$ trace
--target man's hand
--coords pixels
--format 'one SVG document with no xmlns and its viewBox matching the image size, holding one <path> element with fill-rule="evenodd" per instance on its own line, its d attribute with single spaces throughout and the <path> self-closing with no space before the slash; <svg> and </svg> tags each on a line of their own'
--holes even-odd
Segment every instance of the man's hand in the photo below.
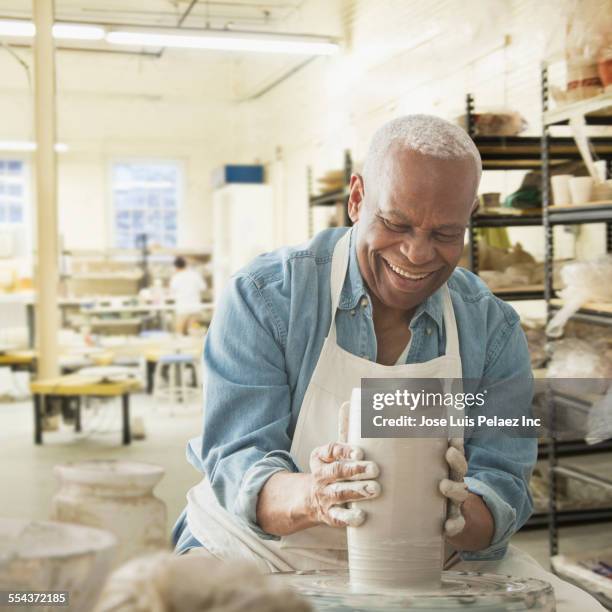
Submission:
<svg viewBox="0 0 612 612">
<path fill-rule="evenodd" d="M 348 502 L 375 498 L 380 495 L 381 489 L 379 483 L 374 480 L 379 474 L 379 467 L 373 462 L 363 460 L 363 452 L 359 448 L 346 444 L 336 442 L 314 449 L 310 456 L 311 483 L 310 496 L 311 520 L 316 523 L 321 523 L 335 527 L 358 526 L 365 521 L 365 513 L 360 509 L 341 506 Z"/>
<path fill-rule="evenodd" d="M 465 526 L 465 521 L 461 511 L 461 507 L 468 497 L 468 489 L 463 479 L 467 473 L 467 462 L 465 458 L 463 438 L 452 438 L 449 443 L 445 458 L 449 466 L 449 479 L 443 479 L 440 483 L 439 487 L 440 491 L 449 501 L 444 529 L 445 536 L 450 538 L 455 536 L 462 532 Z"/>
<path fill-rule="evenodd" d="M 347 502 L 377 498 L 381 489 L 379 483 L 374 480 L 379 475 L 379 468 L 374 462 L 364 461 L 362 449 L 346 444 L 337 442 L 313 449 L 310 459 L 310 473 L 300 473 L 278 472 L 270 477 L 260 491 L 257 504 L 257 522 L 264 531 L 273 535 L 284 536 L 321 524 L 337 527 L 358 526 L 365 520 L 365 513 L 359 509 L 349 509 L 342 506 Z"/>
<path fill-rule="evenodd" d="M 493 538 L 495 527 L 494 519 L 483 500 L 477 495 L 469 492 L 463 479 L 467 472 L 467 462 L 465 458 L 463 440 L 458 438 L 451 440 L 445 457 L 449 467 L 449 479 L 443 479 L 440 484 L 440 491 L 449 501 L 446 521 L 444 527 L 444 532 L 448 543 L 457 550 L 472 551 L 483 550 L 489 546 Z"/>
</svg>

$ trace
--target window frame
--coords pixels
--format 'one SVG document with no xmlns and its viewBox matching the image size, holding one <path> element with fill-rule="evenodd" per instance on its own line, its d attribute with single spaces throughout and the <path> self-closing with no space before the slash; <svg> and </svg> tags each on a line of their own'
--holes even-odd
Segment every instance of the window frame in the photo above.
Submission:
<svg viewBox="0 0 612 612">
<path fill-rule="evenodd" d="M 22 221 L 18 223 L 14 223 L 4 222 L 0 223 L 0 231 L 5 232 L 16 231 L 16 233 L 22 232 L 25 238 L 25 244 L 23 249 L 18 249 L 18 251 L 23 251 L 24 255 L 14 255 L 13 259 L 28 261 L 31 266 L 34 255 L 34 238 L 37 231 L 37 216 L 35 208 L 36 204 L 34 200 L 34 195 L 35 191 L 33 183 L 33 160 L 31 155 L 16 152 L 2 151 L 0 157 L 1 161 L 20 161 L 23 165 L 23 184 L 24 188 L 23 195 L 23 214 Z"/>
<path fill-rule="evenodd" d="M 115 198 L 115 186 L 114 182 L 115 166 L 120 164 L 172 166 L 176 168 L 177 172 L 176 195 L 176 243 L 173 248 L 160 244 L 161 249 L 175 249 L 179 247 L 181 230 L 180 225 L 184 203 L 185 164 L 183 160 L 175 158 L 159 157 L 131 157 L 122 156 L 110 158 L 108 165 L 108 191 L 109 205 L 107 208 L 109 215 L 107 220 L 109 231 L 108 235 L 110 248 L 114 250 L 122 250 L 137 251 L 141 249 L 136 245 L 127 249 L 117 245 L 116 217 L 117 213 Z"/>
<path fill-rule="evenodd" d="M 11 161 L 20 162 L 23 167 L 23 196 L 22 221 L 14 223 L 7 221 L 4 222 L 0 221 L 0 226 L 3 230 L 15 227 L 31 227 L 32 192 L 31 183 L 32 178 L 30 165 L 32 161 L 24 155 L 12 154 L 3 151 L 0 155 L 0 161 L 6 162 Z"/>
</svg>

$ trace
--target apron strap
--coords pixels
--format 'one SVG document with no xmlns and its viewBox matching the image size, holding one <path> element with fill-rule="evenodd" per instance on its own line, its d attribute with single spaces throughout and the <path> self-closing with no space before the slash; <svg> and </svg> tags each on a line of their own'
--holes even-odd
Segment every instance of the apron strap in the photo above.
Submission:
<svg viewBox="0 0 612 612">
<path fill-rule="evenodd" d="M 460 357 L 459 345 L 458 332 L 454 310 L 447 283 L 445 283 L 442 288 L 444 323 L 446 335 L 446 340 L 445 355 Z"/>
</svg>

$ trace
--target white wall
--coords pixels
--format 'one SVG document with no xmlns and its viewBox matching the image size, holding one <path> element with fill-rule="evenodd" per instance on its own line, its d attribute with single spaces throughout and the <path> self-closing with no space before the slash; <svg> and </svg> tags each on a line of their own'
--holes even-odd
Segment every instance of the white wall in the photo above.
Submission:
<svg viewBox="0 0 612 612">
<path fill-rule="evenodd" d="M 103 249 L 111 246 L 111 196 L 109 188 L 109 172 L 113 160 L 124 158 L 149 158 L 178 160 L 184 168 L 184 203 L 179 215 L 179 242 L 181 247 L 197 249 L 211 248 L 212 242 L 210 173 L 218 166 L 235 160 L 235 115 L 233 111 L 234 60 L 224 56 L 206 57 L 191 53 L 165 54 L 162 59 L 59 51 L 57 67 L 58 93 L 58 140 L 69 145 L 69 152 L 58 155 L 58 203 L 59 225 L 65 249 Z M 32 58 L 29 49 L 16 49 L 27 69 L 8 53 L 0 53 L 0 140 L 34 140 L 32 98 L 28 77 L 32 78 Z"/>
<path fill-rule="evenodd" d="M 185 247 L 204 248 L 212 245 L 210 171 L 223 163 L 265 163 L 275 192 L 276 243 L 294 243 L 306 239 L 308 231 L 306 168 L 310 165 L 316 177 L 343 164 L 343 151 L 349 148 L 358 164 L 375 129 L 388 119 L 409 112 L 430 112 L 450 119 L 464 112 L 465 93 L 474 93 L 478 109 L 506 106 L 520 111 L 529 123 L 528 135 L 540 133 L 540 61 L 564 32 L 563 11 L 570 0 L 430 0 L 306 0 L 279 29 L 340 35 L 347 42 L 340 55 L 316 59 L 264 95 L 252 97 L 303 59 L 166 51 L 162 58 L 71 52 L 58 53 L 58 139 L 70 145 L 70 152 L 59 156 L 59 187 L 60 227 L 66 248 L 103 248 L 110 245 L 108 174 L 112 159 L 123 156 L 174 158 L 183 162 L 186 172 L 185 206 L 180 216 L 180 241 Z M 0 48 L 0 139 L 33 139 L 31 92 L 26 71 L 11 55 Z M 482 191 L 513 192 L 521 178 L 518 173 L 486 174 Z M 16 49 L 23 62 L 32 70 L 30 50 Z M 518 229 L 511 237 L 534 242 Z M 600 240 L 594 237 L 586 242 L 598 245 Z M 565 240 L 569 253 L 573 241 Z"/>
<path fill-rule="evenodd" d="M 306 166 L 312 166 L 315 178 L 330 169 L 342 167 L 344 149 L 350 149 L 357 163 L 362 162 L 372 132 L 386 121 L 401 114 L 425 112 L 452 119 L 464 112 L 466 93 L 473 93 L 479 110 L 508 107 L 519 111 L 530 124 L 525 134 L 537 135 L 541 132 L 540 61 L 549 54 L 558 50 L 565 27 L 565 10 L 571 3 L 565 0 L 536 2 L 531 0 L 434 0 L 427 2 L 400 0 L 348 0 L 334 4 L 340 11 L 341 24 L 347 44 L 340 55 L 316 60 L 267 94 L 249 104 L 242 118 L 245 151 L 267 163 L 275 159 L 280 148 L 283 161 L 274 163 L 274 172 L 282 174 L 280 199 L 285 202 L 283 237 L 286 242 L 298 242 L 308 238 Z M 481 191 L 501 191 L 504 196 L 516 190 L 524 173 L 485 173 Z M 541 258 L 544 250 L 543 231 L 536 229 L 512 229 L 511 239 L 520 240 Z M 583 228 L 583 252 L 591 256 L 606 248 L 600 239 L 601 228 Z M 316 10 L 335 3 L 311 0 L 309 15 L 301 14 L 303 28 L 317 24 Z M 573 241 L 563 234 L 557 245 L 559 254 L 573 257 Z"/>
</svg>

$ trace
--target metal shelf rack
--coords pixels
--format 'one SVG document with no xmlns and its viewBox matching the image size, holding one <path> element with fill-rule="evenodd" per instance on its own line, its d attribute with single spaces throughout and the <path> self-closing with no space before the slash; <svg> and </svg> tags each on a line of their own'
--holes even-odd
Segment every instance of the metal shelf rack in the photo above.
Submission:
<svg viewBox="0 0 612 612">
<path fill-rule="evenodd" d="M 540 146 L 540 137 L 504 136 L 479 136 L 476 132 L 475 101 L 472 94 L 467 94 L 466 105 L 467 131 L 479 150 L 484 170 L 527 170 L 539 168 L 541 163 Z M 476 233 L 477 228 L 523 226 L 542 226 L 542 215 L 538 212 L 523 214 L 513 214 L 513 210 L 507 213 L 493 214 L 484 212 L 472 216 L 469 223 L 469 266 L 471 271 L 478 275 L 479 269 L 479 257 Z M 543 288 L 528 288 L 514 287 L 507 290 L 494 291 L 495 295 L 509 301 L 539 299 L 544 299 Z M 564 142 L 557 152 L 573 156 L 575 147 L 572 147 L 570 142 Z M 612 153 L 612 138 L 610 142 Z"/>
<path fill-rule="evenodd" d="M 349 185 L 353 167 L 352 157 L 350 151 L 346 150 L 344 154 L 344 184 L 342 188 L 327 192 L 320 195 L 313 195 L 313 181 L 312 170 L 309 166 L 307 170 L 308 198 L 308 204 L 309 208 L 308 212 L 309 236 L 312 237 L 314 232 L 313 207 L 322 206 L 333 206 L 344 205 L 343 212 L 343 220 L 345 225 L 349 226 L 352 224 L 348 215 L 348 210 L 346 205 L 349 193 Z"/>
<path fill-rule="evenodd" d="M 473 95 L 468 94 L 466 98 L 466 112 L 468 133 L 474 141 L 481 155 L 484 170 L 542 170 L 544 162 L 548 169 L 552 166 L 582 159 L 574 139 L 570 137 L 548 137 L 546 161 L 542 155 L 542 138 L 538 136 L 480 136 L 476 134 L 475 104 Z M 478 274 L 478 246 L 476 235 L 476 228 L 543 226 L 543 216 L 541 211 L 509 211 L 505 213 L 501 210 L 499 214 L 484 213 L 473 215 L 469 225 L 469 263 L 471 271 Z M 577 223 L 605 220 L 612 214 L 612 201 L 607 205 L 595 204 L 591 207 L 581 207 L 580 211 L 566 210 L 558 210 L 551 213 L 550 219 L 552 224 Z M 539 289 L 515 287 L 510 290 L 498 290 L 493 292 L 507 301 L 545 299 L 544 288 Z M 591 144 L 595 155 L 604 159 L 612 159 L 612 137 L 605 136 L 592 139 Z M 605 118 L 598 114 L 602 111 L 602 101 L 598 99 L 597 103 L 590 103 L 588 107 L 590 114 L 588 120 L 592 123 L 602 124 Z M 566 118 L 561 112 L 553 116 L 559 123 Z M 612 237 L 609 232 L 609 243 Z"/>
<path fill-rule="evenodd" d="M 543 127 L 541 146 L 543 222 L 545 233 L 545 277 L 544 290 L 547 307 L 547 316 L 549 320 L 561 305 L 560 300 L 554 299 L 553 282 L 554 249 L 553 232 L 554 225 L 606 222 L 606 246 L 608 252 L 612 252 L 612 202 L 599 203 L 570 207 L 551 207 L 549 184 L 552 157 L 551 152 L 555 139 L 550 134 L 550 126 L 567 124 L 571 116 L 582 113 L 588 125 L 612 125 L 612 95 L 606 94 L 549 111 L 548 65 L 543 64 L 541 74 L 541 87 Z M 557 506 L 558 476 L 564 476 L 612 490 L 612 482 L 585 470 L 559 464 L 559 457 L 573 457 L 590 452 L 609 450 L 612 446 L 611 439 L 599 445 L 599 449 L 587 449 L 583 442 L 563 442 L 551 437 L 548 442 L 549 480 L 549 511 L 547 516 L 535 515 L 530 521 L 532 527 L 548 525 L 549 533 L 549 546 L 551 558 L 559 552 L 559 526 L 588 522 L 612 520 L 612 508 L 601 508 L 560 511 Z M 574 319 L 598 325 L 612 325 L 612 307 L 587 304 L 574 315 Z M 554 426 L 557 407 L 553 393 L 549 392 L 546 396 L 551 422 Z M 608 161 L 608 177 L 610 173 L 611 157 L 604 151 L 595 149 L 596 155 Z"/>
</svg>

